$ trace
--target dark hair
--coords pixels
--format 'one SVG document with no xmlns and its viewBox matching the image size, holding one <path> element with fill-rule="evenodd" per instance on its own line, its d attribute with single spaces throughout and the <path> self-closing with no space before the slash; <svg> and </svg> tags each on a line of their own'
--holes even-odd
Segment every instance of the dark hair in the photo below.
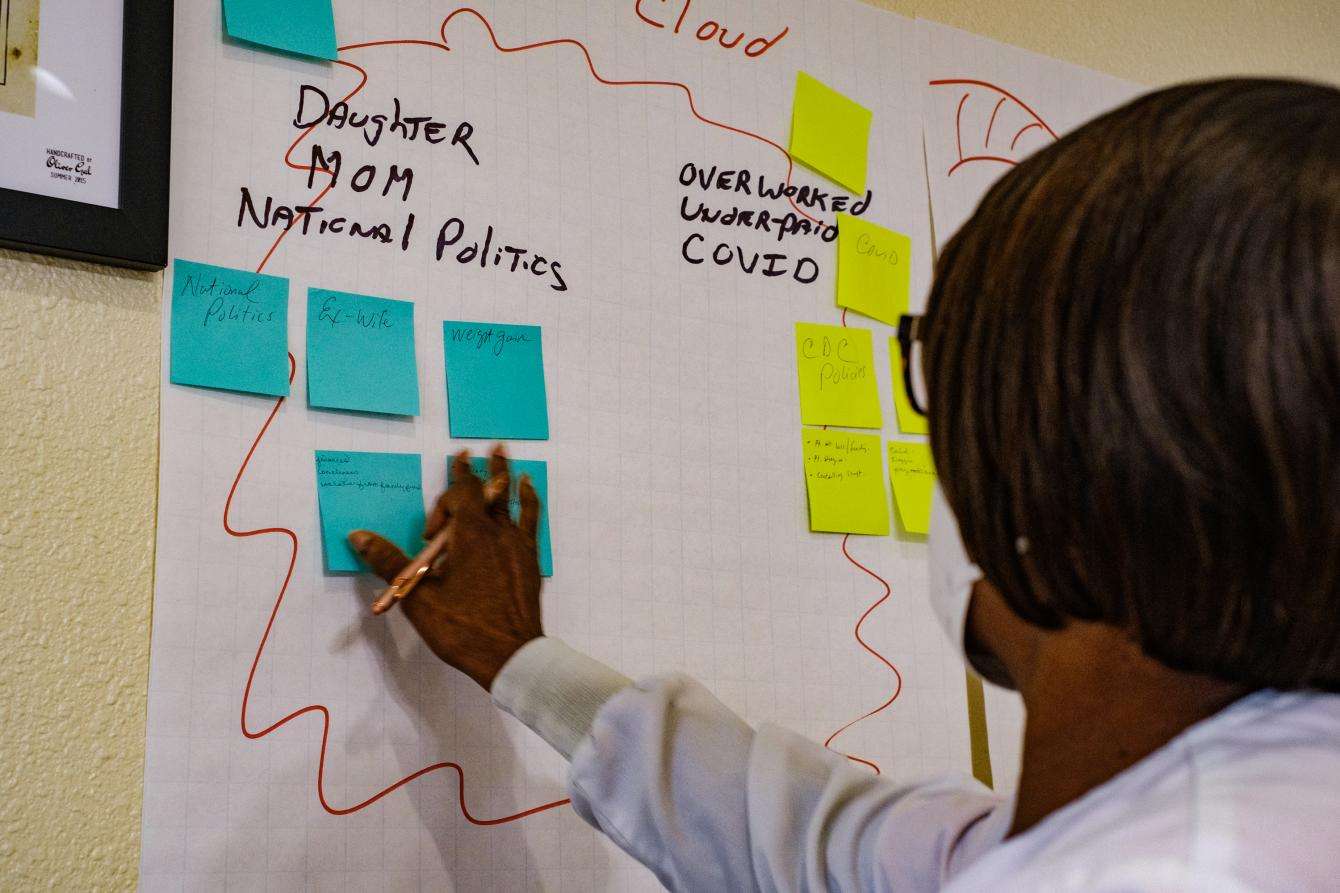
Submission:
<svg viewBox="0 0 1340 893">
<path fill-rule="evenodd" d="M 1146 95 L 1077 129 L 1003 175 L 940 255 L 925 323 L 925 359 L 932 449 L 948 502 L 959 519 L 967 551 L 1019 617 L 1053 629 L 1072 617 L 1127 628 L 1147 654 L 1169 666 L 1258 687 L 1340 689 L 1340 90 L 1299 81 L 1238 79 L 1183 85 Z"/>
</svg>

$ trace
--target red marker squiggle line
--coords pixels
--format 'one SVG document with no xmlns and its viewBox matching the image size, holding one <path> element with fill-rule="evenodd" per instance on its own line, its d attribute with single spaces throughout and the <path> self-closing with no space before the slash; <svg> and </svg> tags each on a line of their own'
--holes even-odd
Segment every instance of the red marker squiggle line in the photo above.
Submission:
<svg viewBox="0 0 1340 893">
<path fill-rule="evenodd" d="M 794 166 L 793 158 L 788 151 L 775 142 L 761 135 L 706 117 L 698 111 L 692 91 L 685 83 L 671 81 L 611 80 L 604 77 L 598 72 L 587 48 L 582 42 L 572 38 L 558 38 L 513 46 L 504 46 L 499 42 L 489 21 L 477 10 L 466 6 L 452 11 L 443 22 L 439 33 L 445 45 L 447 27 L 457 15 L 465 14 L 473 16 L 484 26 L 495 49 L 506 54 L 554 46 L 571 45 L 580 51 L 593 78 L 603 85 L 614 87 L 638 86 L 645 87 L 669 87 L 682 91 L 687 99 L 690 113 L 702 123 L 761 142 L 777 150 L 787 159 L 786 187 L 790 187 Z M 793 197 L 788 196 L 788 201 L 796 212 L 813 223 L 822 225 L 822 221 L 809 214 L 797 205 Z"/>
<path fill-rule="evenodd" d="M 569 803 L 568 799 L 555 800 L 500 818 L 480 819 L 471 814 L 466 803 L 464 769 L 460 764 L 449 761 L 433 763 L 403 777 L 359 802 L 347 807 L 332 806 L 324 793 L 324 774 L 331 721 L 329 709 L 324 704 L 312 704 L 294 711 L 262 729 L 253 731 L 248 728 L 247 709 L 257 669 L 295 570 L 300 540 L 294 531 L 285 527 L 270 527 L 247 530 L 233 528 L 229 519 L 231 504 L 251 460 L 287 398 L 279 397 L 248 450 L 229 489 L 223 512 L 223 527 L 230 536 L 241 538 L 274 534 L 289 539 L 290 551 L 288 566 L 248 673 L 240 714 L 240 730 L 247 739 L 259 739 L 308 714 L 320 714 L 322 726 L 316 787 L 319 803 L 331 815 L 347 815 L 369 806 L 398 789 L 425 775 L 443 769 L 450 769 L 457 774 L 459 807 L 464 818 L 473 825 L 488 826 L 515 821 Z M 289 147 L 284 156 L 284 163 L 294 169 L 313 172 L 313 167 L 294 164 L 290 157 L 292 150 L 318 126 L 314 124 L 302 132 Z M 384 41 L 346 46 L 342 50 L 381 45 L 410 44 L 446 47 L 431 41 Z M 361 72 L 360 83 L 341 100 L 347 102 L 367 84 L 367 72 L 358 66 L 337 60 L 338 64 Z M 289 230 L 281 231 L 258 266 L 257 272 L 262 271 Z M 330 171 L 318 168 L 314 171 L 326 174 L 333 181 L 307 203 L 313 206 L 333 188 L 334 178 Z M 296 358 L 289 352 L 290 375 L 288 380 L 292 384 L 296 370 Z"/>
<path fill-rule="evenodd" d="M 852 726 L 881 712 L 894 703 L 901 693 L 902 677 L 898 668 L 865 641 L 861 635 L 861 627 L 867 618 L 891 596 L 891 588 L 887 581 L 869 568 L 856 561 L 848 551 L 847 544 L 850 534 L 845 534 L 841 543 L 841 547 L 844 557 L 851 563 L 881 584 L 884 589 L 883 593 L 859 618 L 854 628 L 854 636 L 861 646 L 894 673 L 897 682 L 895 690 L 891 697 L 881 705 L 873 710 L 848 722 L 832 733 L 824 742 L 824 747 L 829 747 L 836 738 Z M 850 754 L 843 754 L 850 760 L 870 767 L 877 775 L 882 774 L 879 765 L 872 761 Z M 843 308 L 841 316 L 841 325 L 846 328 L 847 308 Z"/>
<path fill-rule="evenodd" d="M 896 681 L 896 686 L 891 696 L 878 707 L 846 723 L 831 734 L 824 742 L 824 747 L 829 747 L 836 738 L 851 727 L 883 711 L 893 704 L 900 695 L 903 685 L 902 675 L 896 666 L 878 651 L 868 644 L 861 634 L 862 625 L 891 595 L 891 588 L 887 581 L 872 570 L 855 559 L 848 550 L 847 545 L 850 534 L 845 534 L 841 544 L 842 553 L 849 562 L 882 585 L 884 590 L 881 596 L 865 610 L 856 623 L 854 629 L 854 635 L 859 645 L 892 672 Z M 881 774 L 880 767 L 872 761 L 850 754 L 844 754 L 848 759 L 865 765 L 873 769 L 876 774 Z"/>
</svg>

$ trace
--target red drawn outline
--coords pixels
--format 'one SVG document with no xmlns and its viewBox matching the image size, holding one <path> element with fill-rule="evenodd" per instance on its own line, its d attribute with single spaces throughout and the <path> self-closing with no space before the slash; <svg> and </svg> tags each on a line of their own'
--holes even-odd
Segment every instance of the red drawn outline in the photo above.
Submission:
<svg viewBox="0 0 1340 893">
<path fill-rule="evenodd" d="M 761 142 L 775 149 L 785 157 L 787 162 L 786 186 L 790 187 L 795 164 L 788 151 L 767 137 L 708 118 L 699 112 L 691 89 L 685 83 L 670 81 L 610 80 L 602 76 L 597 70 L 586 46 L 578 40 L 570 38 L 559 38 L 507 47 L 499 43 L 491 25 L 483 15 L 473 8 L 463 7 L 452 11 L 443 22 L 439 32 L 444 45 L 446 41 L 446 30 L 452 19 L 461 14 L 472 15 L 483 24 L 495 49 L 505 54 L 561 45 L 573 45 L 580 51 L 593 78 L 603 85 L 614 87 L 638 86 L 645 87 L 671 87 L 683 92 L 687 100 L 690 114 L 702 123 Z M 793 197 L 787 197 L 788 201 L 796 212 L 815 224 L 822 224 L 821 220 L 812 216 L 797 205 Z"/>
<path fill-rule="evenodd" d="M 982 87 L 997 93 L 1001 96 L 992 111 L 983 145 L 988 146 L 998 110 L 1005 101 L 1013 101 L 1035 119 L 1016 132 L 1010 146 L 1012 151 L 1021 135 L 1034 127 L 1040 127 L 1056 140 L 1058 136 L 1040 115 L 1010 91 L 988 81 L 966 78 L 930 79 L 929 86 L 971 86 Z M 982 154 L 965 156 L 963 152 L 961 118 L 962 109 L 970 94 L 966 91 L 960 98 L 956 109 L 955 120 L 956 147 L 958 159 L 947 171 L 946 177 L 951 176 L 961 167 L 972 162 L 987 161 L 1013 166 L 1017 164 L 1018 160 L 998 155 Z"/>
<path fill-rule="evenodd" d="M 232 503 L 248 465 L 287 398 L 279 397 L 253 440 L 229 488 L 222 516 L 223 529 L 232 537 L 245 538 L 274 534 L 286 537 L 291 545 L 288 566 L 253 659 L 245 683 L 239 719 L 241 732 L 247 739 L 260 739 L 307 714 L 321 714 L 322 730 L 316 785 L 320 805 L 331 815 L 346 815 L 363 809 L 422 776 L 446 768 L 457 773 L 459 804 L 463 817 L 473 825 L 490 826 L 514 821 L 570 803 L 567 798 L 538 805 L 510 815 L 488 819 L 475 818 L 466 804 L 464 768 L 457 763 L 448 761 L 433 763 L 407 775 L 356 804 L 346 807 L 333 806 L 327 801 L 324 790 L 324 772 L 331 721 L 330 711 L 324 704 L 311 704 L 289 713 L 264 728 L 253 732 L 247 725 L 247 708 L 257 669 L 294 572 L 300 542 L 294 530 L 280 526 L 244 530 L 232 528 L 229 518 Z M 766 137 L 707 118 L 698 112 L 691 89 L 683 83 L 663 81 L 612 81 L 600 76 L 586 47 L 576 39 L 564 38 L 511 47 L 500 45 L 488 19 L 472 8 L 459 8 L 445 17 L 439 30 L 441 42 L 413 39 L 372 41 L 339 46 L 339 52 L 371 47 L 397 45 L 427 46 L 450 52 L 446 39 L 446 28 L 456 15 L 467 12 L 482 22 L 498 52 L 509 53 L 564 44 L 575 45 L 582 53 L 592 77 L 606 86 L 669 86 L 684 91 L 692 115 L 702 123 L 766 143 L 787 157 L 787 186 L 791 185 L 794 163 L 788 151 Z M 302 131 L 286 150 L 282 162 L 291 169 L 330 176 L 331 182 L 306 203 L 313 206 L 334 188 L 334 178 L 330 171 L 292 162 L 292 151 L 319 126 L 315 123 Z M 360 73 L 359 83 L 341 100 L 347 102 L 367 85 L 367 70 L 338 58 L 335 63 Z M 292 227 L 280 231 L 255 270 L 262 272 Z M 808 214 L 788 196 L 789 203 L 802 216 L 817 224 L 822 222 Z M 289 352 L 290 385 L 296 373 L 296 358 Z"/>
</svg>

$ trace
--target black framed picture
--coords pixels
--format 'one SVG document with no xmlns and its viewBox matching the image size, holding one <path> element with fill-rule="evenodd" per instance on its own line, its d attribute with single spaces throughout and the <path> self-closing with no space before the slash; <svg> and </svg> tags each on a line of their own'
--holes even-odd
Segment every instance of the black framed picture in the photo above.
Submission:
<svg viewBox="0 0 1340 893">
<path fill-rule="evenodd" d="M 167 244 L 172 50 L 172 0 L 0 0 L 0 221 L 0 246 L 142 269 L 162 269 L 167 262 Z"/>
</svg>

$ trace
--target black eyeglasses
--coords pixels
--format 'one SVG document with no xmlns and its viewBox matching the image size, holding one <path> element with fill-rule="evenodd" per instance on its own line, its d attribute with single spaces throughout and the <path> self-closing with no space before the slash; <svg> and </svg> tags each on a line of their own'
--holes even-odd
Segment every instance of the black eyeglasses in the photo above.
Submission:
<svg viewBox="0 0 1340 893">
<path fill-rule="evenodd" d="M 904 314 L 899 317 L 896 336 L 899 346 L 904 390 L 911 408 L 921 416 L 926 417 L 925 386 L 921 363 L 921 332 L 923 316 L 914 314 Z"/>
</svg>

